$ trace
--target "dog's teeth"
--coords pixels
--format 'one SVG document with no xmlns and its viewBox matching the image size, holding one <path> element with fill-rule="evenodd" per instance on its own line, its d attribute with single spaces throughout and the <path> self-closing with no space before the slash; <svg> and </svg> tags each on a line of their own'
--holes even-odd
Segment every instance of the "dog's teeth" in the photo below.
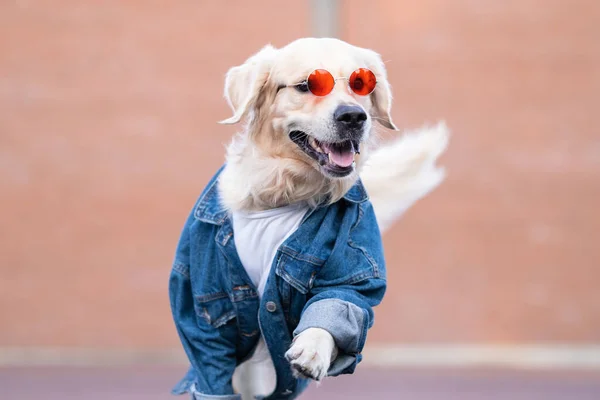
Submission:
<svg viewBox="0 0 600 400">
<path fill-rule="evenodd" d="M 309 144 L 317 151 L 322 153 L 323 151 L 317 143 L 315 139 L 314 138 L 310 138 Z"/>
<path fill-rule="evenodd" d="M 331 154 L 331 153 L 326 154 L 328 155 L 328 158 L 330 163 L 335 163 L 332 161 Z"/>
</svg>

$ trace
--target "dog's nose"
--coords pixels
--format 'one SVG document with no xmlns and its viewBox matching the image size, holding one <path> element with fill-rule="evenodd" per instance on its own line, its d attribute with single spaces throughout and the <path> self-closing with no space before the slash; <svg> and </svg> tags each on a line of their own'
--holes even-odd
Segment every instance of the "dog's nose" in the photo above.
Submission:
<svg viewBox="0 0 600 400">
<path fill-rule="evenodd" d="M 353 105 L 341 105 L 336 108 L 334 114 L 334 118 L 337 123 L 345 128 L 350 129 L 360 129 L 363 125 L 367 118 L 367 115 L 361 107 Z"/>
</svg>

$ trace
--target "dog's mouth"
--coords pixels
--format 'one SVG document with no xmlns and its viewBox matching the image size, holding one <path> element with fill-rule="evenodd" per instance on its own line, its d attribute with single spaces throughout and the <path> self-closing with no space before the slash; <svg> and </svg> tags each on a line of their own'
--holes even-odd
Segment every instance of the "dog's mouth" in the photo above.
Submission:
<svg viewBox="0 0 600 400">
<path fill-rule="evenodd" d="M 289 137 L 297 145 L 308 155 L 317 161 L 321 167 L 328 175 L 341 178 L 347 176 L 353 172 L 355 167 L 355 155 L 360 154 L 359 141 L 355 140 L 348 140 L 337 142 L 326 142 L 320 141 L 312 137 L 301 131 L 290 131 Z"/>
</svg>

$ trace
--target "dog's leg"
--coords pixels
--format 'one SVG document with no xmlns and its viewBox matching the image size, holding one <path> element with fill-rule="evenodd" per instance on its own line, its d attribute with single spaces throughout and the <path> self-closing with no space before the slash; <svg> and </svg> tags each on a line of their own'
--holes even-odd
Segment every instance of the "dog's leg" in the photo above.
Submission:
<svg viewBox="0 0 600 400">
<path fill-rule="evenodd" d="M 309 328 L 299 334 L 295 338 L 291 347 L 285 355 L 294 370 L 294 374 L 319 381 L 325 377 L 331 363 L 337 356 L 338 351 L 333 338 L 330 333 L 323 329 L 319 328 Z"/>
</svg>

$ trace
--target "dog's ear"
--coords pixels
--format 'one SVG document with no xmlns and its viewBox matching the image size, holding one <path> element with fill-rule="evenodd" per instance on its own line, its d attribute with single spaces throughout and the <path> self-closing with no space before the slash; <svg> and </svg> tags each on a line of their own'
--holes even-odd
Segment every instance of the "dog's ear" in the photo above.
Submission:
<svg viewBox="0 0 600 400">
<path fill-rule="evenodd" d="M 384 64 L 379 54 L 368 50 L 369 54 L 369 59 L 371 60 L 370 67 L 377 77 L 377 84 L 375 89 L 371 95 L 372 102 L 374 106 L 373 113 L 379 123 L 388 129 L 399 130 L 394 124 L 391 117 L 392 96 L 391 89 Z"/>
<path fill-rule="evenodd" d="M 257 104 L 261 91 L 267 83 L 272 65 L 277 51 L 273 46 L 267 45 L 254 55 L 249 58 L 244 64 L 232 68 L 227 72 L 225 83 L 224 95 L 233 111 L 233 116 L 220 122 L 223 124 L 233 124 L 237 123 Z"/>
</svg>

